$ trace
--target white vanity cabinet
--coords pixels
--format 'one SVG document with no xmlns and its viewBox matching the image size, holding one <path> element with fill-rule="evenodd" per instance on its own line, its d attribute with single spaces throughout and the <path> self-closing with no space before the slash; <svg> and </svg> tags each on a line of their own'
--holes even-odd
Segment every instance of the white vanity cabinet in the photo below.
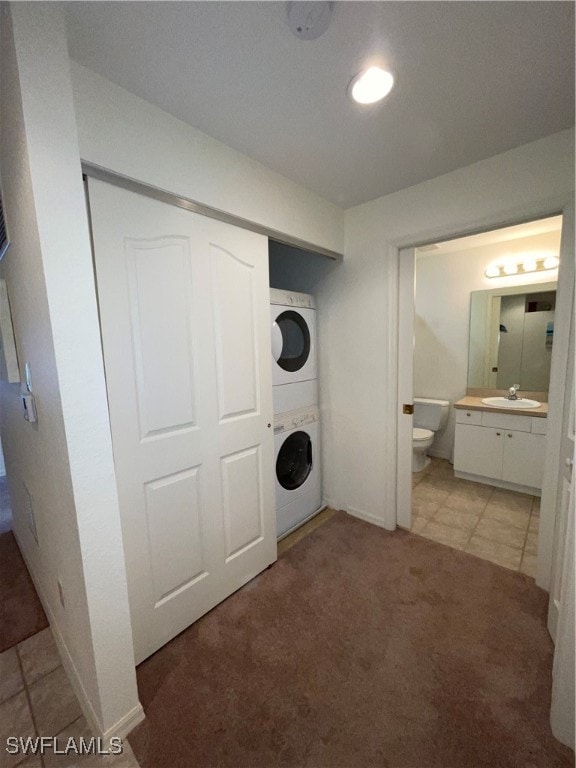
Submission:
<svg viewBox="0 0 576 768">
<path fill-rule="evenodd" d="M 454 466 L 456 476 L 515 490 L 534 493 L 541 490 L 544 467 L 546 418 L 472 410 L 457 409 Z"/>
</svg>

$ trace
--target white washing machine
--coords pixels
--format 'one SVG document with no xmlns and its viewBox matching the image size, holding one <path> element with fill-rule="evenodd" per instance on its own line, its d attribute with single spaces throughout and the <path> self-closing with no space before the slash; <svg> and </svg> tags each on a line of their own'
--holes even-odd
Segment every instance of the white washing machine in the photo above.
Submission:
<svg viewBox="0 0 576 768">
<path fill-rule="evenodd" d="M 319 412 L 317 405 L 277 416 L 274 421 L 277 528 L 278 538 L 282 537 L 300 525 L 322 509 Z"/>
<path fill-rule="evenodd" d="M 270 289 L 273 387 L 274 415 L 318 404 L 318 390 L 316 352 L 316 312 L 314 299 L 311 295 L 275 289 Z"/>
</svg>

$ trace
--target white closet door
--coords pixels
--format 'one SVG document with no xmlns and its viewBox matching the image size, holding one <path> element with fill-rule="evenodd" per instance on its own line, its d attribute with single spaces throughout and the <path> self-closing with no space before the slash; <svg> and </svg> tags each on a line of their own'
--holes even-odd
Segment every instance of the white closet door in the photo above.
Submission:
<svg viewBox="0 0 576 768">
<path fill-rule="evenodd" d="M 267 241 L 265 237 L 90 179 L 89 191 L 108 398 L 127 570 L 136 662 L 143 660 L 276 559 L 272 409 Z"/>
</svg>

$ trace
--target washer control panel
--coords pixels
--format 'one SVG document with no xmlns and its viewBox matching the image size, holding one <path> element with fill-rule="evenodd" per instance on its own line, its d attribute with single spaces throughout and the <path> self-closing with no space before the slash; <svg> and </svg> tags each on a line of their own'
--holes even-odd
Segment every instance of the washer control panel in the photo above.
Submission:
<svg viewBox="0 0 576 768">
<path fill-rule="evenodd" d="M 278 415 L 274 418 L 274 434 L 275 434 L 303 427 L 314 423 L 319 420 L 319 412 L 316 406 Z"/>
<path fill-rule="evenodd" d="M 311 295 L 302 293 L 287 291 L 280 289 L 270 289 L 270 303 L 274 305 L 291 306 L 315 309 L 315 304 L 314 297 Z"/>
</svg>

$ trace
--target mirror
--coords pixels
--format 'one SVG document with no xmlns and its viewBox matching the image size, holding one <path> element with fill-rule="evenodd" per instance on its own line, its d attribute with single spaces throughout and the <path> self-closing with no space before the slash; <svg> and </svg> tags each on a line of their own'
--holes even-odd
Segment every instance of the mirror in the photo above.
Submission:
<svg viewBox="0 0 576 768">
<path fill-rule="evenodd" d="M 486 388 L 507 389 L 514 384 L 519 384 L 523 391 L 548 392 L 549 386 L 551 353 L 553 341 L 556 281 L 507 288 L 473 291 L 471 295 L 468 380 L 468 388 Z"/>
</svg>

